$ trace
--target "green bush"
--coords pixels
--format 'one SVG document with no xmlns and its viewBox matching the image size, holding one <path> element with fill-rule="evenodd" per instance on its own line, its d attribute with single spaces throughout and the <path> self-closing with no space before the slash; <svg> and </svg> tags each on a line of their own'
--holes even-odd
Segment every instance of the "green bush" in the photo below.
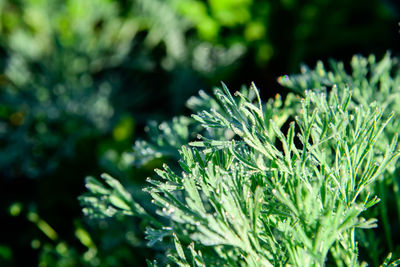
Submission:
<svg viewBox="0 0 400 267">
<path fill-rule="evenodd" d="M 391 2 L 374 0 L 365 5 L 363 1 L 300 1 L 216 0 L 208 1 L 186 0 L 146 0 L 130 1 L 90 0 L 86 1 L 70 0 L 2 0 L 0 4 L 0 183 L 2 190 L 1 212 L 9 214 L 3 220 L 4 229 L 11 229 L 0 238 L 0 265 L 31 265 L 37 262 L 42 266 L 140 265 L 155 252 L 164 250 L 147 249 L 143 229 L 146 223 L 109 211 L 114 216 L 92 220 L 81 220 L 76 198 L 83 190 L 83 177 L 105 171 L 120 179 L 129 192 L 149 211 L 154 211 L 149 195 L 139 191 L 145 178 L 164 162 L 178 171 L 179 148 L 191 141 L 199 134 L 209 139 L 228 140 L 236 138 L 231 130 L 221 129 L 206 130 L 194 119 L 182 116 L 161 124 L 150 122 L 148 128 L 149 141 L 136 141 L 134 151 L 129 152 L 134 136 L 140 138 L 142 126 L 149 120 L 163 120 L 185 112 L 184 102 L 199 88 L 207 89 L 221 79 L 238 85 L 251 79 L 270 82 L 282 70 L 290 70 L 300 62 L 344 50 L 344 56 L 354 51 L 348 46 L 359 49 L 386 47 L 393 30 L 388 27 L 399 12 Z M 199 97 L 191 98 L 187 105 L 192 113 L 214 109 L 225 116 L 229 116 L 218 102 L 203 92 Z M 279 126 L 290 119 L 297 107 L 290 96 L 289 101 L 282 109 L 281 99 L 275 99 L 274 113 L 279 115 Z M 386 251 L 397 252 L 394 239 L 376 255 L 370 258 L 378 263 Z M 390 237 L 395 221 L 388 217 L 386 225 L 384 243 Z M 387 210 L 374 209 L 370 212 L 385 221 L 381 214 L 390 214 L 392 207 Z M 242 89 L 242 93 L 252 100 L 256 97 L 254 91 Z M 373 246 L 373 235 L 364 237 Z M 18 239 L 13 236 L 14 232 L 20 232 Z"/>
<path fill-rule="evenodd" d="M 156 171 L 159 177 L 146 179 L 151 185 L 144 190 L 151 195 L 154 206 L 144 205 L 111 176 L 102 175 L 106 184 L 89 177 L 85 183 L 90 192 L 81 197 L 85 213 L 93 217 L 133 216 L 141 218 L 146 226 L 146 238 L 155 251 L 166 251 L 167 258 L 160 256 L 154 262 L 148 261 L 149 266 L 163 266 L 169 262 L 182 266 L 244 265 L 249 266 L 322 266 L 335 264 L 339 266 L 365 266 L 364 259 L 379 264 L 391 249 L 399 258 L 398 245 L 391 237 L 396 236 L 396 216 L 387 212 L 390 207 L 386 200 L 393 194 L 398 199 L 396 161 L 400 154 L 397 144 L 399 126 L 395 107 L 399 98 L 396 60 L 387 56 L 378 62 L 371 56 L 369 60 L 356 56 L 352 62 L 353 74 L 346 74 L 341 63 L 332 63 L 332 72 L 327 72 L 320 63 L 315 71 L 306 71 L 295 77 L 284 76 L 279 79 L 281 83 L 294 89 L 302 98 L 289 94 L 283 104 L 279 97 L 263 104 L 255 86 L 232 95 L 226 87 L 215 92 L 216 100 L 209 101 L 210 97 L 202 93 L 200 98 L 193 99 L 188 103 L 205 109 L 192 116 L 192 123 L 200 127 L 193 131 L 200 140 L 191 142 L 186 123 L 181 119 L 160 127 L 161 132 L 153 136 L 153 143 L 135 143 L 136 158 L 143 159 L 150 155 L 158 158 L 171 156 L 162 149 L 185 143 L 163 138 L 173 130 L 188 144 L 181 147 L 179 165 L 164 166 Z M 373 218 L 375 204 L 386 233 L 378 237 L 368 228 L 376 228 L 378 221 Z M 388 266 L 391 257 L 390 253 L 382 266 Z M 359 247 L 367 249 L 367 254 L 359 253 Z M 383 245 L 384 251 L 377 249 L 378 244 Z M 396 266 L 396 261 L 389 266 Z"/>
<path fill-rule="evenodd" d="M 383 114 L 383 119 L 387 119 L 389 115 L 389 111 L 394 111 L 396 115 L 383 131 L 383 135 L 376 144 L 376 150 L 383 154 L 386 152 L 386 148 L 392 138 L 398 135 L 400 128 L 400 93 L 399 89 L 400 83 L 399 67 L 398 58 L 392 58 L 388 52 L 383 58 L 379 61 L 372 55 L 367 58 L 360 56 L 354 56 L 350 63 L 351 72 L 349 74 L 345 69 L 345 63 L 331 60 L 327 70 L 322 62 L 318 62 L 316 67 L 313 71 L 306 66 L 302 66 L 302 74 L 289 76 L 283 76 L 278 79 L 280 83 L 285 86 L 300 94 L 304 94 L 305 90 L 313 88 L 324 88 L 328 89 L 334 87 L 341 88 L 347 86 L 351 88 L 353 102 L 362 105 L 367 105 L 370 103 L 374 103 L 379 107 L 388 111 Z M 369 187 L 372 194 L 377 194 L 381 199 L 381 204 L 367 213 L 368 217 L 375 216 L 379 217 L 381 224 L 379 231 L 365 233 L 359 232 L 360 244 L 365 249 L 364 256 L 369 259 L 377 266 L 384 252 L 388 250 L 395 252 L 398 257 L 400 253 L 399 233 L 396 229 L 400 222 L 400 207 L 399 180 L 400 166 L 399 163 L 386 170 L 384 174 L 374 185 Z"/>
</svg>

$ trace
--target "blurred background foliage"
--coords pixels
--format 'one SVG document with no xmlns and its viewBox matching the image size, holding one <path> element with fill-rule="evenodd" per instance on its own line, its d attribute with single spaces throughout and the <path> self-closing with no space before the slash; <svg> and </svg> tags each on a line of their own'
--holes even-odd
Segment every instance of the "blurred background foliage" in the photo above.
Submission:
<svg viewBox="0 0 400 267">
<path fill-rule="evenodd" d="M 400 13 L 400 4 L 394 0 L 335 0 L 263 0 L 69 0 L 0 0 L 0 209 L 2 221 L 2 233 L 0 237 L 0 265 L 5 266 L 125 266 L 143 266 L 145 257 L 158 252 L 148 250 L 143 239 L 143 225 L 124 217 L 88 221 L 82 218 L 77 198 L 84 190 L 84 177 L 106 171 L 121 179 L 137 197 L 146 200 L 146 196 L 139 189 L 148 175 L 166 159 L 138 159 L 130 151 L 134 141 L 144 136 L 144 127 L 149 120 L 166 120 L 177 114 L 187 114 L 186 101 L 200 89 L 208 91 L 221 80 L 236 89 L 254 80 L 265 99 L 283 91 L 275 81 L 280 74 L 295 72 L 302 61 L 312 66 L 318 59 L 334 58 L 346 61 L 355 53 L 382 55 L 388 48 L 396 55 L 399 47 L 398 24 Z M 149 123 L 149 132 L 160 131 L 166 134 L 164 141 L 170 145 L 171 150 L 180 145 L 179 141 L 169 144 L 176 129 L 166 124 L 157 130 L 157 123 Z M 187 126 L 188 132 L 179 132 L 178 137 L 190 138 L 190 123 L 182 119 L 178 122 Z M 174 158 L 176 153 L 162 153 Z"/>
</svg>

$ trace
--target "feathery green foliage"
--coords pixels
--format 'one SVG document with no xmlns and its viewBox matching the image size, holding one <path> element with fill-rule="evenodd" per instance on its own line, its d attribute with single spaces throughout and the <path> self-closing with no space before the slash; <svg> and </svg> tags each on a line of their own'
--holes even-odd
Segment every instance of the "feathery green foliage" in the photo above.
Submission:
<svg viewBox="0 0 400 267">
<path fill-rule="evenodd" d="M 82 176 L 104 169 L 119 179 L 129 193 L 148 210 L 153 210 L 145 194 L 137 192 L 137 183 L 141 183 L 150 170 L 165 160 L 173 170 L 177 170 L 174 162 L 180 158 L 177 149 L 191 141 L 199 134 L 207 139 L 221 141 L 233 139 L 235 133 L 229 129 L 204 130 L 195 119 L 179 117 L 159 126 L 154 122 L 149 126 L 150 142 L 138 142 L 133 153 L 119 154 L 130 146 L 136 128 L 149 119 L 165 118 L 182 111 L 184 102 L 197 89 L 222 79 L 233 83 L 248 80 L 251 74 L 255 80 L 271 81 L 268 74 L 297 66 L 298 62 L 337 51 L 338 43 L 342 51 L 350 51 L 355 47 L 365 50 L 386 47 L 391 38 L 388 32 L 398 12 L 391 1 L 371 0 L 366 7 L 361 0 L 312 1 L 210 0 L 116 0 L 0 0 L 0 160 L 1 186 L 4 190 L 3 214 L 10 213 L 3 221 L 4 228 L 14 229 L 1 237 L 0 244 L 0 265 L 31 265 L 39 258 L 39 265 L 59 266 L 72 265 L 140 265 L 146 253 L 140 224 L 120 212 L 111 209 L 108 217 L 99 221 L 81 221 L 75 199 L 81 190 Z M 225 116 L 229 115 L 219 103 L 204 95 L 191 101 L 195 108 L 209 110 L 213 108 Z M 353 20 L 360 14 L 368 20 L 356 26 Z M 19 232 L 23 239 L 14 239 L 13 232 Z M 129 182 L 123 177 L 134 177 Z M 128 165 L 132 159 L 135 166 Z"/>
<path fill-rule="evenodd" d="M 381 60 L 377 60 L 375 56 L 371 55 L 367 58 L 360 56 L 354 56 L 349 65 L 350 72 L 346 71 L 344 62 L 329 61 L 329 69 L 325 68 L 323 62 L 318 62 L 314 70 L 302 65 L 301 74 L 288 76 L 283 76 L 278 79 L 280 83 L 299 94 L 303 94 L 307 89 L 320 90 L 326 90 L 336 86 L 340 89 L 347 85 L 353 91 L 352 102 L 358 105 L 365 105 L 373 103 L 384 110 L 382 118 L 387 119 L 392 111 L 396 112 L 394 116 L 384 129 L 382 134 L 375 146 L 377 151 L 384 154 L 390 141 L 400 132 L 400 72 L 398 58 L 392 58 L 388 52 Z M 386 169 L 384 175 L 368 190 L 374 194 L 378 194 L 382 200 L 381 205 L 371 210 L 369 216 L 379 216 L 384 235 L 377 232 L 359 232 L 360 244 L 365 248 L 367 257 L 377 266 L 379 260 L 387 250 L 393 251 L 398 258 L 400 254 L 400 245 L 398 241 L 400 237 L 397 231 L 400 220 L 400 199 L 399 184 L 400 164 L 398 163 Z"/>
<path fill-rule="evenodd" d="M 387 144 L 385 154 L 380 154 L 376 144 L 393 115 L 383 118 L 384 111 L 375 103 L 365 105 L 352 102 L 352 90 L 339 84 L 328 93 L 306 91 L 302 100 L 289 97 L 284 104 L 278 99 L 263 103 L 256 88 L 253 84 L 247 94 L 238 92 L 233 97 L 224 84 L 221 89 L 215 92 L 219 109 L 204 110 L 192 116 L 202 127 L 200 139 L 180 148 L 180 169 L 173 170 L 166 165 L 156 172 L 160 178 L 147 178 L 151 186 L 144 189 L 151 194 L 156 210 L 146 212 L 132 200 L 114 179 L 106 176 L 106 181 L 111 187 L 100 186 L 98 181 L 91 178 L 86 181 L 90 192 L 80 199 L 86 207 L 86 213 L 110 216 L 110 210 L 141 216 L 148 226 L 146 232 L 149 245 L 168 251 L 168 259 L 159 259 L 160 263 L 172 262 L 180 266 L 244 265 L 249 266 L 321 266 L 334 261 L 337 265 L 358 266 L 358 248 L 355 236 L 355 229 L 376 227 L 376 219 L 363 219 L 362 213 L 379 202 L 379 197 L 369 190 L 399 156 L 397 149 L 397 135 Z M 287 131 L 282 131 L 284 123 L 290 123 Z M 157 265 L 149 262 L 152 267 Z"/>
</svg>

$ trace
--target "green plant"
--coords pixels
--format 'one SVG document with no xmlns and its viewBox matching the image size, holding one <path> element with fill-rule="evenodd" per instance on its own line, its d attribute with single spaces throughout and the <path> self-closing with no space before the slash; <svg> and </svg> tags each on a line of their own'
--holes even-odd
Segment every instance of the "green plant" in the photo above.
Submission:
<svg viewBox="0 0 400 267">
<path fill-rule="evenodd" d="M 94 0 L 81 1 L 77 0 L 0 0 L 0 170 L 2 194 L 1 212 L 21 206 L 19 213 L 12 213 L 2 221 L 5 228 L 11 228 L 0 239 L 0 257 L 8 260 L 4 265 L 32 265 L 40 255 L 40 265 L 95 265 L 99 262 L 109 265 L 139 262 L 145 254 L 140 225 L 134 224 L 131 219 L 117 215 L 99 221 L 81 222 L 75 200 L 81 192 L 82 177 L 88 173 L 106 171 L 119 178 L 125 186 L 142 203 L 147 201 L 145 194 L 138 195 L 136 189 L 151 169 L 165 161 L 175 168 L 173 162 L 181 157 L 176 150 L 200 134 L 208 138 L 221 140 L 233 138 L 232 130 L 203 130 L 198 122 L 190 118 L 178 118 L 159 126 L 154 122 L 149 129 L 161 130 L 151 135 L 150 142 L 137 144 L 133 153 L 119 153 L 129 148 L 135 129 L 149 119 L 167 118 L 182 111 L 184 101 L 198 88 L 208 88 L 204 84 L 213 84 L 217 80 L 248 79 L 242 75 L 232 75 L 232 71 L 263 66 L 281 51 L 289 56 L 279 62 L 296 64 L 303 55 L 311 55 L 306 51 L 325 51 L 344 38 L 352 43 L 355 38 L 360 43 L 371 44 L 368 35 L 378 40 L 376 32 L 384 34 L 382 25 L 396 13 L 383 10 L 389 3 L 373 0 L 361 13 L 368 18 L 367 31 L 354 35 L 365 26 L 347 27 L 354 19 L 354 11 L 360 9 L 360 1 L 304 1 L 213 0 L 209 1 L 151 0 L 124 1 Z M 57 238 L 40 228 L 39 221 L 47 223 L 57 234 Z M 322 38 L 316 26 L 324 18 L 330 25 L 323 25 Z M 208 106 L 203 98 L 202 109 L 216 108 L 220 112 L 224 112 L 220 105 Z M 12 235 L 15 231 L 20 232 L 21 240 Z M 40 220 L 32 220 L 31 214 L 36 214 Z M 272 64 L 275 71 L 279 71 L 279 66 Z M 87 228 L 89 239 L 83 233 Z M 128 165 L 132 159 L 135 167 Z"/>
<path fill-rule="evenodd" d="M 363 105 L 373 103 L 386 110 L 382 116 L 386 120 L 390 115 L 390 111 L 394 111 L 396 115 L 384 129 L 382 134 L 375 146 L 377 151 L 384 154 L 387 146 L 393 137 L 399 133 L 400 129 L 400 74 L 398 58 L 393 58 L 387 53 L 381 60 L 377 60 L 375 56 L 371 55 L 367 58 L 360 56 L 354 56 L 347 69 L 345 63 L 332 60 L 329 63 L 329 68 L 325 68 L 323 62 L 318 62 L 315 69 L 311 69 L 306 66 L 302 66 L 302 73 L 297 75 L 283 76 L 278 79 L 282 85 L 301 95 L 308 89 L 326 90 L 335 87 L 340 89 L 346 86 L 350 87 L 352 91 L 352 103 Z M 382 235 L 377 231 L 371 231 L 367 233 L 359 232 L 361 246 L 367 251 L 366 255 L 376 266 L 386 249 L 395 252 L 396 256 L 400 256 L 399 234 L 397 230 L 400 220 L 400 200 L 399 185 L 400 163 L 386 169 L 384 175 L 368 190 L 379 195 L 382 203 L 367 213 L 370 216 L 378 216 L 381 222 Z M 350 68 L 350 72 L 345 70 Z"/>
<path fill-rule="evenodd" d="M 169 261 L 182 266 L 246 265 L 251 266 L 323 266 L 329 263 L 358 267 L 358 247 L 355 237 L 355 230 L 359 228 L 371 228 L 376 226 L 376 219 L 362 219 L 361 214 L 379 202 L 379 197 L 369 190 L 400 155 L 397 149 L 397 134 L 393 137 L 384 154 L 379 153 L 377 141 L 393 115 L 383 119 L 384 111 L 375 104 L 364 105 L 352 101 L 352 91 L 347 87 L 334 88 L 329 92 L 306 92 L 302 100 L 289 97 L 284 104 L 278 98 L 263 104 L 254 85 L 245 93 L 236 92 L 234 98 L 224 84 L 222 89 L 215 92 L 219 103 L 215 108 L 200 112 L 192 117 L 203 127 L 201 140 L 188 143 L 191 147 L 183 146 L 180 150 L 180 167 L 174 171 L 166 165 L 160 170 L 155 170 L 161 179 L 147 179 L 153 185 L 144 189 L 151 194 L 155 208 L 144 209 L 126 189 L 114 178 L 104 175 L 105 184 L 89 177 L 86 184 L 90 192 L 81 197 L 85 213 L 94 216 L 114 216 L 118 214 L 132 215 L 142 218 L 147 226 L 146 237 L 154 248 L 168 251 L 168 259 L 159 258 L 161 266 Z M 288 122 L 287 134 L 281 130 Z M 156 262 L 147 262 L 152 266 L 157 266 Z"/>
</svg>

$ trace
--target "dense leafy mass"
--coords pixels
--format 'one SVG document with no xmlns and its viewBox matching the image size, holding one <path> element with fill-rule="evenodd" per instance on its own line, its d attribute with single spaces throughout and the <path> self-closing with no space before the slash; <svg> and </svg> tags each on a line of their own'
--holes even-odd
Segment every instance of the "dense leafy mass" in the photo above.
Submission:
<svg viewBox="0 0 400 267">
<path fill-rule="evenodd" d="M 328 262 L 349 266 L 358 266 L 358 247 L 355 237 L 355 230 L 376 227 L 376 219 L 364 219 L 361 214 L 380 201 L 371 189 L 400 154 L 397 147 L 397 133 L 386 146 L 384 154 L 380 153 L 378 143 L 386 126 L 391 123 L 392 114 L 385 118 L 385 112 L 374 103 L 366 105 L 353 100 L 351 89 L 338 84 L 329 93 L 323 89 L 319 92 L 305 91 L 304 98 L 295 100 L 289 97 L 284 105 L 278 100 L 263 104 L 254 85 L 249 90 L 255 97 L 255 103 L 249 99 L 248 94 L 237 92 L 234 98 L 225 86 L 214 93 L 219 101 L 219 109 L 205 110 L 192 117 L 201 125 L 205 134 L 197 136 L 202 140 L 190 142 L 190 147 L 184 146 L 180 149 L 180 171 L 175 171 L 165 165 L 162 170 L 156 170 L 159 179 L 147 179 L 152 185 L 145 190 L 151 194 L 156 208 L 155 212 L 146 212 L 116 180 L 104 175 L 108 187 L 91 178 L 87 180 L 88 194 L 80 198 L 86 207 L 85 212 L 91 215 L 112 216 L 117 213 L 139 216 L 149 224 L 146 233 L 150 246 L 157 246 L 168 251 L 168 259 L 159 259 L 162 265 L 169 261 L 182 266 L 212 266 L 220 264 L 255 266 L 323 266 Z M 281 129 L 285 123 L 289 123 L 286 134 Z M 148 265 L 156 266 L 156 261 Z"/>
<path fill-rule="evenodd" d="M 302 73 L 297 75 L 287 76 L 283 76 L 279 78 L 279 82 L 283 85 L 295 91 L 300 94 L 304 94 L 305 90 L 309 88 L 330 88 L 336 85 L 338 89 L 347 86 L 352 88 L 352 101 L 358 104 L 365 105 L 373 103 L 386 110 L 382 115 L 382 119 L 387 119 L 390 115 L 390 111 L 394 111 L 395 115 L 389 124 L 385 128 L 381 137 L 375 146 L 377 151 L 383 155 L 386 151 L 387 145 L 391 142 L 392 138 L 400 133 L 400 121 L 399 117 L 400 111 L 400 79 L 398 62 L 398 58 L 392 58 L 388 52 L 381 60 L 377 60 L 375 56 L 372 55 L 367 58 L 360 56 L 354 56 L 350 63 L 351 72 L 346 72 L 344 63 L 331 60 L 329 69 L 324 67 L 323 62 L 318 62 L 316 68 L 312 70 L 305 66 L 302 67 Z M 382 248 L 396 252 L 398 256 L 400 252 L 400 244 L 395 240 L 399 240 L 399 234 L 396 230 L 400 222 L 400 211 L 399 176 L 400 166 L 398 162 L 397 164 L 387 169 L 384 174 L 369 190 L 374 193 L 379 194 L 382 203 L 376 208 L 372 210 L 369 216 L 379 216 L 384 235 L 379 234 L 379 232 L 360 233 L 360 239 L 364 240 L 360 245 L 365 246 L 366 254 L 376 266 L 379 262 L 379 258 L 383 252 Z"/>
<path fill-rule="evenodd" d="M 118 178 L 124 187 L 145 210 L 152 213 L 156 206 L 150 204 L 150 195 L 140 190 L 146 177 L 165 162 L 176 172 L 182 172 L 177 162 L 181 157 L 178 150 L 201 134 L 203 140 L 225 141 L 240 138 L 227 127 L 205 129 L 198 120 L 184 116 L 170 117 L 185 114 L 185 103 L 200 87 L 206 91 L 186 102 L 191 113 L 215 110 L 227 118 L 231 117 L 218 100 L 206 94 L 211 86 L 223 79 L 234 88 L 254 80 L 264 88 L 276 89 L 276 75 L 296 69 L 300 61 L 310 62 L 327 55 L 343 58 L 357 51 L 375 51 L 379 53 L 394 45 L 397 19 L 400 9 L 395 1 L 370 0 L 368 6 L 361 0 L 314 1 L 212 0 L 86 0 L 0 0 L 0 212 L 4 231 L 0 238 L 0 265 L 9 266 L 112 266 L 141 265 L 155 253 L 165 251 L 164 243 L 157 242 L 149 249 L 143 235 L 148 220 L 133 219 L 111 208 L 105 217 L 90 220 L 82 217 L 77 197 L 84 191 L 84 177 L 90 174 L 95 176 L 105 171 Z M 399 214 L 390 199 L 398 196 L 395 183 L 389 179 L 370 189 L 380 196 L 382 204 L 370 210 L 367 217 L 377 217 L 385 225 L 385 234 L 357 231 L 356 236 L 364 239 L 360 251 L 376 251 L 365 256 L 377 265 L 388 250 L 397 253 L 396 220 L 382 214 Z M 273 110 L 272 118 L 285 133 L 298 110 L 293 96 L 288 96 L 285 106 L 279 97 L 269 104 Z M 257 98 L 254 90 L 243 89 L 241 93 L 252 102 Z M 384 150 L 394 135 L 390 134 L 386 141 L 377 143 Z M 263 90 L 265 100 L 275 94 L 274 90 Z M 150 119 L 146 132 L 149 137 L 139 141 L 146 134 L 141 131 Z M 98 207 L 109 207 L 103 198 Z M 277 149 L 281 151 L 281 142 L 276 142 Z M 131 145 L 135 139 L 135 147 L 131 152 Z M 380 242 L 370 242 L 379 237 Z"/>
</svg>

